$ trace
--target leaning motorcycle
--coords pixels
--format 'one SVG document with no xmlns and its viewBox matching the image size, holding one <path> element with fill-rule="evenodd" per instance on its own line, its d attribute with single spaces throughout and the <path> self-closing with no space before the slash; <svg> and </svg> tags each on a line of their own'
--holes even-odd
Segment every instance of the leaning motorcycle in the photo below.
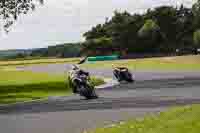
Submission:
<svg viewBox="0 0 200 133">
<path fill-rule="evenodd" d="M 95 87 L 93 86 L 91 82 L 90 77 L 91 76 L 83 74 L 81 75 L 77 76 L 79 77 L 74 78 L 72 82 L 74 88 L 75 86 L 77 89 L 77 93 L 78 91 L 79 95 L 85 97 L 87 99 L 94 99 L 98 98 L 98 96 L 95 91 Z"/>
<path fill-rule="evenodd" d="M 132 83 L 134 82 L 134 80 L 133 76 L 129 70 L 127 69 L 129 68 L 119 68 L 121 69 L 115 68 L 113 71 L 113 73 L 115 77 L 118 81 L 118 82 L 125 81 Z"/>
</svg>

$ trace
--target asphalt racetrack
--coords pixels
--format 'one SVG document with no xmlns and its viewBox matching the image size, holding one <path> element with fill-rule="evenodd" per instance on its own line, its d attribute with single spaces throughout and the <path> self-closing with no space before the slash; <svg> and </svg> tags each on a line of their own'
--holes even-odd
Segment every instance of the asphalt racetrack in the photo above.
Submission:
<svg viewBox="0 0 200 133">
<path fill-rule="evenodd" d="M 84 100 L 78 96 L 60 97 L 51 97 L 46 101 L 38 101 L 27 103 L 5 106 L 0 106 L 0 128 L 2 133 L 79 133 L 85 130 L 92 129 L 98 127 L 106 126 L 114 122 L 118 122 L 132 118 L 141 117 L 146 114 L 159 112 L 168 109 L 169 107 L 200 103 L 200 72 L 139 72 L 135 72 L 136 82 L 133 84 L 129 84 L 123 83 L 118 85 L 114 82 L 110 83 L 106 86 L 101 86 L 97 92 L 101 98 L 93 100 Z M 40 71 L 45 71 L 59 73 L 65 71 L 68 66 L 63 64 L 53 64 L 47 66 L 43 65 L 33 66 L 19 69 L 23 70 Z M 94 69 L 89 71 L 97 76 L 112 77 L 112 70 Z M 115 86 L 110 86 L 112 84 Z"/>
</svg>

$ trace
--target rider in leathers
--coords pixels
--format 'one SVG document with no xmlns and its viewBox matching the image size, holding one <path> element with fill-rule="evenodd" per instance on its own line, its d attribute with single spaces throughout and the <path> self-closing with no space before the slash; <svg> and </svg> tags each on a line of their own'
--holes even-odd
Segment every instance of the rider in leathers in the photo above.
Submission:
<svg viewBox="0 0 200 133">
<path fill-rule="evenodd" d="M 121 72 L 121 70 L 126 69 L 128 70 L 128 68 L 123 66 L 121 66 L 117 65 L 119 66 L 112 64 L 113 72 L 115 76 L 116 77 L 120 79 L 119 76 Z"/>
<path fill-rule="evenodd" d="M 78 89 L 76 85 L 77 84 L 79 84 L 79 80 L 75 80 L 78 79 L 76 78 L 83 74 L 88 76 L 89 74 L 89 73 L 81 69 L 76 65 L 74 65 L 73 64 L 72 69 L 69 73 L 69 83 L 72 88 L 73 93 L 78 93 Z"/>
</svg>

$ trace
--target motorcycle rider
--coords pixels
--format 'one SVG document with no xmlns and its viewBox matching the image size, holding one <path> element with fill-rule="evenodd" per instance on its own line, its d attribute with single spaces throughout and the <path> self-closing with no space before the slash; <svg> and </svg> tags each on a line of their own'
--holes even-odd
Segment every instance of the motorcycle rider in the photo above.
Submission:
<svg viewBox="0 0 200 133">
<path fill-rule="evenodd" d="M 113 72 L 115 77 L 117 77 L 117 80 L 118 78 L 121 82 L 121 78 L 119 77 L 121 73 L 121 70 L 125 70 L 124 69 L 128 70 L 128 68 L 123 66 L 119 66 L 118 64 L 118 66 L 114 64 L 112 64 Z"/>
<path fill-rule="evenodd" d="M 80 67 L 76 65 L 72 65 L 72 69 L 73 70 L 69 71 L 69 83 L 72 88 L 73 93 L 78 93 L 78 89 L 76 85 L 77 84 L 79 84 L 79 80 L 77 80 L 78 77 L 83 74 L 89 76 L 89 72 L 87 72 L 79 68 Z"/>
</svg>

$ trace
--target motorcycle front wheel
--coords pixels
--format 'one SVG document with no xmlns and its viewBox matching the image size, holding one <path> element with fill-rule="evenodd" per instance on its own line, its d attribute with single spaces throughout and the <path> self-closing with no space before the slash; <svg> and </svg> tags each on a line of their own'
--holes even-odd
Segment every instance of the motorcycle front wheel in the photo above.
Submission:
<svg viewBox="0 0 200 133">
<path fill-rule="evenodd" d="M 85 97 L 87 99 L 94 99 L 98 98 L 98 97 L 94 89 L 90 86 L 86 84 L 87 85 L 81 85 L 80 88 L 80 95 Z"/>
</svg>

